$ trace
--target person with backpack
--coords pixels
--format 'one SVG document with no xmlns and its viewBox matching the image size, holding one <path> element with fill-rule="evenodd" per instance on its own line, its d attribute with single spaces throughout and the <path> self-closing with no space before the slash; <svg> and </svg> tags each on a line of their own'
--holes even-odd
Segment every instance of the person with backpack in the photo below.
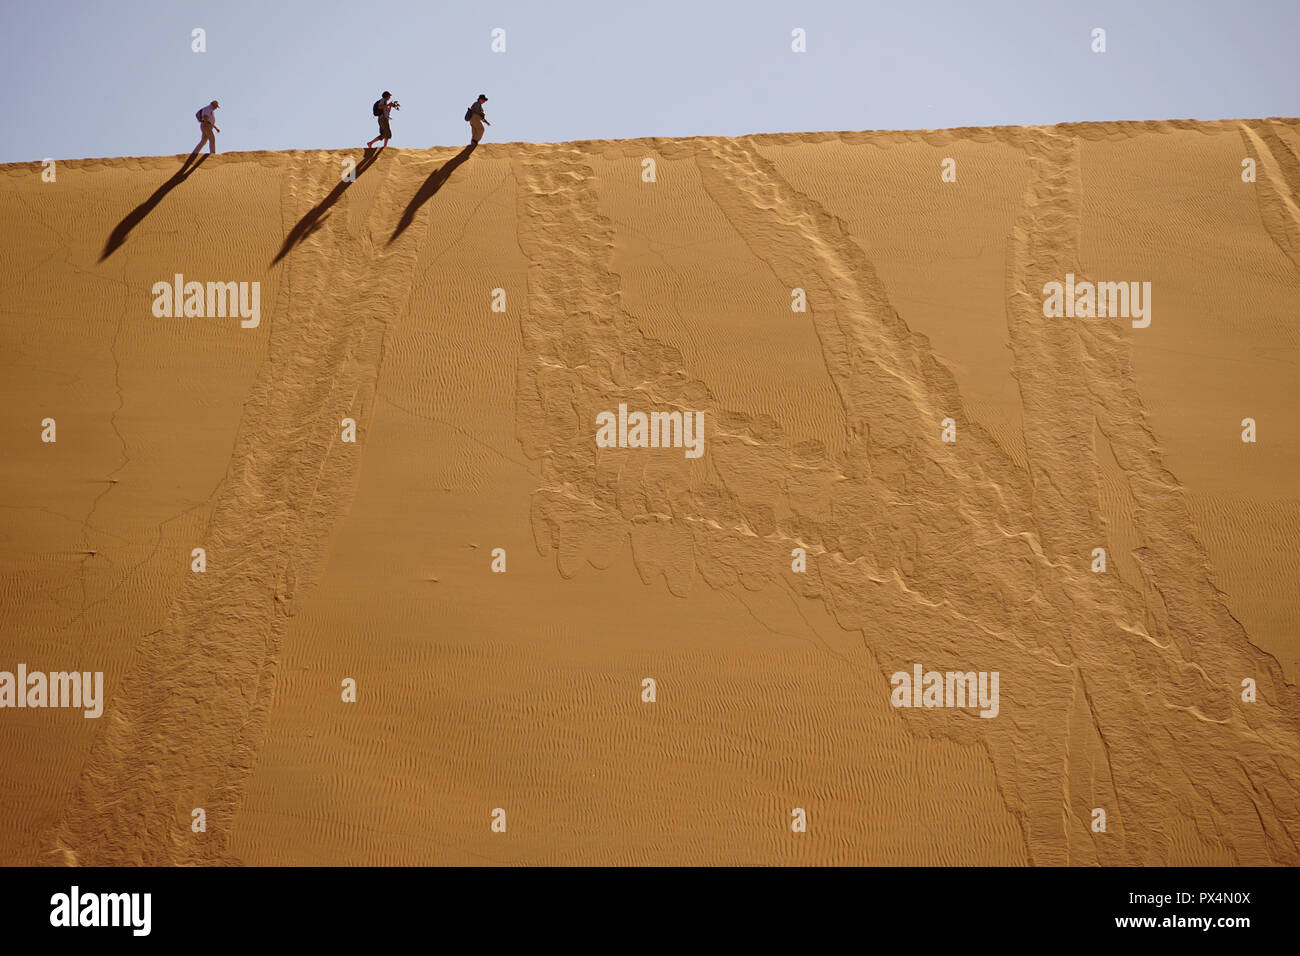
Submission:
<svg viewBox="0 0 1300 956">
<path fill-rule="evenodd" d="M 366 144 L 366 148 L 371 148 L 376 141 L 383 139 L 382 148 L 386 147 L 392 136 L 389 118 L 390 113 L 392 109 L 401 109 L 397 101 L 391 99 L 392 94 L 388 91 L 384 91 L 380 99 L 372 105 L 372 114 L 378 118 L 379 130 L 379 135 Z"/>
<path fill-rule="evenodd" d="M 464 119 L 471 124 L 472 136 L 471 145 L 477 144 L 483 135 L 485 125 L 492 125 L 486 119 L 483 104 L 489 99 L 486 95 L 480 94 L 477 99 L 466 111 Z"/>
<path fill-rule="evenodd" d="M 200 150 L 206 141 L 209 145 L 209 154 L 215 154 L 215 139 L 214 132 L 220 132 L 220 128 L 215 125 L 215 117 L 214 110 L 219 107 L 218 100 L 213 100 L 207 105 L 199 109 L 195 115 L 201 127 L 201 138 L 190 155 L 194 157 Z"/>
</svg>

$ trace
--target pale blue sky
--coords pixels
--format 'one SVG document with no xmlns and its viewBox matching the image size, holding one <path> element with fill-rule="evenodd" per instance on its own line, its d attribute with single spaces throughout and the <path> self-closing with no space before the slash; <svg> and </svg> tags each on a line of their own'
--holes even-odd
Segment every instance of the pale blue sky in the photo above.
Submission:
<svg viewBox="0 0 1300 956">
<path fill-rule="evenodd" d="M 219 150 L 358 147 L 376 133 L 369 105 L 386 88 L 404 104 L 393 123 L 395 147 L 458 145 L 468 140 L 463 111 L 479 91 L 490 95 L 488 142 L 728 135 L 783 131 L 932 128 L 1124 119 L 1207 119 L 1296 115 L 1300 81 L 1300 0 L 1114 0 L 1086 3 L 1055 0 L 796 0 L 675 0 L 381 1 L 372 5 L 328 0 L 2 0 L 0 15 L 0 161 L 187 153 L 198 139 L 194 110 L 213 98 L 221 100 Z M 1108 53 L 1090 52 L 1092 28 L 1107 29 Z M 807 53 L 791 52 L 791 29 L 807 30 Z M 206 29 L 207 53 L 191 52 L 192 28 Z M 491 31 L 506 30 L 506 53 L 491 52 Z"/>
</svg>

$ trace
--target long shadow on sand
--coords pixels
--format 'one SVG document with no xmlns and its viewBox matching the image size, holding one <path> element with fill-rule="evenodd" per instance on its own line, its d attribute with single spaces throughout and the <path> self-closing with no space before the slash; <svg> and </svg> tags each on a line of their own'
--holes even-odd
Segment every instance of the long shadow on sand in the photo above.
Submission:
<svg viewBox="0 0 1300 956">
<path fill-rule="evenodd" d="M 432 174 L 428 178 L 408 204 L 397 226 L 386 245 L 390 245 L 409 227 L 420 207 L 431 198 L 445 183 L 456 169 L 467 159 L 474 149 L 474 145 L 470 144 L 463 148 L 460 152 Z"/>
<path fill-rule="evenodd" d="M 323 225 L 325 215 L 349 187 L 354 182 L 374 164 L 380 150 L 367 148 L 361 160 L 356 166 L 353 180 L 342 179 L 325 198 L 308 212 L 294 227 L 286 237 L 281 249 L 272 261 L 271 265 L 277 264 L 295 247 Z"/>
<path fill-rule="evenodd" d="M 115 228 L 108 239 L 99 261 L 102 262 L 114 253 L 125 241 L 128 235 L 161 201 L 166 195 L 197 169 L 205 160 L 208 154 L 201 154 L 191 166 L 191 160 L 195 160 L 195 154 L 191 153 L 185 160 L 179 170 L 147 199 L 128 214 Z"/>
</svg>

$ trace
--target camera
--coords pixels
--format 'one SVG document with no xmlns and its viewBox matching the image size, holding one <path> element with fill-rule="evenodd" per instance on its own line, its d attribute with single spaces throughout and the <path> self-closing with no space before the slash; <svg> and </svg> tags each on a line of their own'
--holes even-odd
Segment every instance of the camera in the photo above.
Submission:
<svg viewBox="0 0 1300 956">
<path fill-rule="evenodd" d="M 400 110 L 400 104 L 394 99 L 390 104 L 391 109 L 396 110 Z"/>
</svg>

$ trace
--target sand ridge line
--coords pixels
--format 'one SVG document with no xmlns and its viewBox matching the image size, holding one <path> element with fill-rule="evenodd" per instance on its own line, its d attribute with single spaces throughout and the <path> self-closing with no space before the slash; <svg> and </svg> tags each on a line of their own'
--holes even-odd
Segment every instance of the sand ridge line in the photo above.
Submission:
<svg viewBox="0 0 1300 956">
<path fill-rule="evenodd" d="M 887 148 L 892 145 L 919 142 L 942 145 L 961 140 L 1019 145 L 1026 131 L 1052 130 L 1084 140 L 1103 141 L 1188 131 L 1210 136 L 1239 128 L 1241 123 L 1287 125 L 1300 123 L 1296 117 L 1246 117 L 1214 120 L 1134 120 L 1070 121 L 1044 126 L 970 126 L 939 128 L 842 130 L 749 133 L 738 137 L 759 145 L 813 144 L 835 140 L 854 145 L 874 145 Z M 671 149 L 676 145 L 693 152 L 700 144 L 713 144 L 732 138 L 713 134 L 673 137 L 660 136 L 544 142 L 512 141 L 480 144 L 479 151 L 524 151 L 570 148 L 585 154 L 602 154 L 614 150 L 627 150 L 629 155 L 643 156 L 646 149 Z M 70 157 L 59 159 L 60 168 L 87 169 L 122 168 L 160 170 L 185 159 L 185 153 L 136 156 Z M 285 157 L 294 163 L 324 154 L 334 156 L 350 151 L 346 147 L 335 149 L 257 149 L 226 151 L 217 155 L 241 161 L 256 161 L 266 166 Z M 43 170 L 41 159 L 0 163 L 0 174 L 26 178 Z M 399 157 L 426 155 L 433 150 L 453 150 L 459 148 L 452 143 L 421 149 L 391 145 L 384 151 Z"/>
</svg>

